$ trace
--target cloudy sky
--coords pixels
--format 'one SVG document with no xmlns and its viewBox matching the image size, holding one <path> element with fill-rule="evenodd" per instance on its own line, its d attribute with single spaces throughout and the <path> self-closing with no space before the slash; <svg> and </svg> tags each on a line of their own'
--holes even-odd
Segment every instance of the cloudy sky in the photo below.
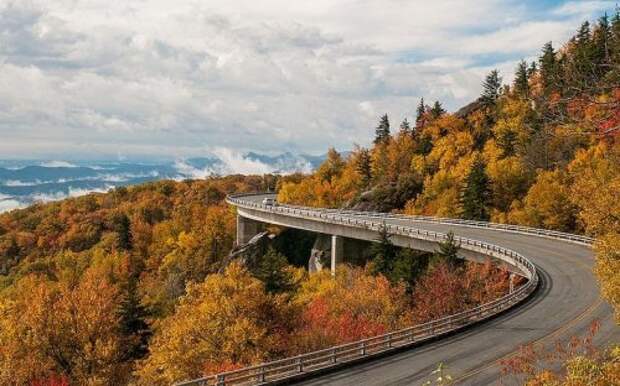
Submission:
<svg viewBox="0 0 620 386">
<path fill-rule="evenodd" d="M 368 144 L 379 115 L 387 112 L 395 123 L 412 114 L 419 99 L 439 100 L 451 111 L 477 97 L 483 75 L 496 66 L 509 81 L 517 59 L 534 57 L 546 41 L 564 42 L 583 20 L 597 18 L 604 10 L 613 11 L 614 2 L 597 1 L 503 0 L 454 1 L 450 0 L 306 0 L 0 0 L 0 158 L 98 159 L 124 157 L 171 158 L 204 155 L 216 149 L 254 150 L 265 153 L 287 151 L 319 154 L 331 145 L 347 150 L 353 143 Z"/>
</svg>

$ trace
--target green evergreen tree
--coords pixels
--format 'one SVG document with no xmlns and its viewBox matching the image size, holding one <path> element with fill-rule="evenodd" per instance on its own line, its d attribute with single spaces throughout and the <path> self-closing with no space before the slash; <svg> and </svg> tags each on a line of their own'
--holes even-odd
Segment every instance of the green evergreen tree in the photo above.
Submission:
<svg viewBox="0 0 620 386">
<path fill-rule="evenodd" d="M 543 47 L 542 54 L 539 59 L 540 65 L 540 73 L 542 86 L 544 95 L 547 96 L 559 88 L 559 67 L 555 51 L 552 45 L 552 42 L 548 42 Z"/>
<path fill-rule="evenodd" d="M 114 231 L 117 233 L 118 247 L 124 250 L 131 250 L 132 246 L 131 224 L 129 219 L 127 215 L 123 213 L 118 213 L 113 217 L 112 222 Z"/>
<path fill-rule="evenodd" d="M 427 269 L 432 254 L 424 252 L 420 252 L 407 248 L 401 248 L 398 252 L 394 262 L 392 271 L 389 278 L 391 282 L 395 284 L 400 282 L 405 283 L 409 292 L 411 291 L 420 275 Z"/>
<path fill-rule="evenodd" d="M 280 293 L 292 290 L 293 288 L 293 279 L 289 271 L 287 270 L 288 264 L 287 258 L 272 247 L 269 247 L 266 254 L 263 255 L 256 271 L 255 276 L 263 282 L 265 286 L 265 290 L 271 293 Z"/>
<path fill-rule="evenodd" d="M 483 91 L 481 95 L 480 100 L 483 106 L 490 107 L 495 107 L 497 99 L 499 98 L 501 86 L 502 86 L 502 79 L 499 75 L 498 70 L 494 69 L 487 75 L 483 84 Z"/>
<path fill-rule="evenodd" d="M 372 161 L 369 150 L 365 148 L 361 148 L 358 155 L 356 169 L 361 178 L 362 186 L 368 186 L 372 178 Z"/>
<path fill-rule="evenodd" d="M 612 29 L 607 13 L 605 13 L 599 20 L 595 29 L 593 32 L 592 41 L 592 54 L 595 67 L 595 81 L 598 82 L 611 68 L 611 56 L 612 34 Z"/>
<path fill-rule="evenodd" d="M 449 231 L 447 235 L 445 240 L 439 243 L 439 249 L 434 251 L 433 258 L 433 263 L 445 262 L 452 266 L 456 266 L 462 264 L 462 260 L 458 258 L 458 253 L 460 249 L 460 243 L 457 243 L 453 232 Z"/>
<path fill-rule="evenodd" d="M 612 61 L 616 61 L 620 55 L 620 10 L 617 9 L 614 15 L 611 20 L 610 33 L 610 53 L 612 57 Z"/>
<path fill-rule="evenodd" d="M 528 69 L 526 60 L 521 60 L 519 63 L 515 72 L 514 89 L 515 93 L 521 97 L 527 99 L 529 96 L 529 77 L 530 75 Z"/>
<path fill-rule="evenodd" d="M 439 101 L 435 101 L 432 108 L 430 110 L 430 114 L 433 120 L 441 117 L 442 115 L 446 113 L 446 110 L 444 109 Z"/>
<path fill-rule="evenodd" d="M 376 127 L 375 134 L 376 132 L 374 143 L 376 144 L 387 143 L 390 137 L 390 125 L 388 115 L 384 114 L 380 119 L 378 126 Z"/>
<path fill-rule="evenodd" d="M 411 135 L 411 127 L 406 117 L 401 123 L 400 126 L 400 135 Z"/>
<path fill-rule="evenodd" d="M 502 151 L 502 156 L 507 157 L 512 156 L 516 154 L 517 133 L 511 130 L 507 130 L 502 132 L 498 137 L 497 135 L 496 141 L 498 146 Z"/>
<path fill-rule="evenodd" d="M 592 39 L 593 43 L 594 54 L 597 64 L 602 64 L 609 63 L 610 59 L 610 44 L 612 33 L 610 22 L 606 12 L 599 20 Z"/>
<path fill-rule="evenodd" d="M 573 40 L 571 54 L 566 71 L 565 77 L 569 85 L 573 87 L 572 94 L 579 93 L 579 90 L 583 90 L 595 80 L 595 64 L 593 61 L 593 49 L 590 25 L 586 20 L 581 26 Z"/>
<path fill-rule="evenodd" d="M 532 61 L 529 66 L 528 69 L 527 74 L 528 78 L 531 78 L 537 73 L 538 69 L 537 63 L 534 61 Z"/>
<path fill-rule="evenodd" d="M 416 119 L 415 124 L 416 122 L 416 128 L 419 129 L 424 126 L 424 122 L 426 111 L 426 107 L 424 103 L 424 98 L 421 98 L 416 110 Z"/>
<path fill-rule="evenodd" d="M 379 229 L 379 238 L 371 245 L 372 267 L 373 274 L 381 274 L 389 278 L 393 270 L 395 257 L 396 257 L 397 249 L 391 241 L 391 236 L 389 233 L 385 224 Z"/>
<path fill-rule="evenodd" d="M 487 210 L 490 200 L 490 180 L 486 173 L 484 161 L 479 155 L 474 161 L 469 173 L 465 179 L 465 183 L 461 195 L 460 203 L 461 205 L 461 217 L 465 219 L 485 221 L 489 219 L 489 215 Z"/>
<path fill-rule="evenodd" d="M 416 154 L 427 155 L 432 151 L 433 147 L 433 143 L 432 138 L 430 135 L 426 134 L 424 135 L 417 135 L 416 138 L 416 143 L 415 152 Z"/>
<path fill-rule="evenodd" d="M 148 352 L 148 342 L 152 334 L 150 327 L 146 321 L 150 315 L 141 303 L 138 293 L 137 285 L 138 281 L 137 277 L 131 277 L 123 287 L 123 297 L 118 312 L 120 319 L 120 331 L 123 337 L 123 347 L 122 351 L 124 360 L 133 360 L 143 358 Z"/>
</svg>

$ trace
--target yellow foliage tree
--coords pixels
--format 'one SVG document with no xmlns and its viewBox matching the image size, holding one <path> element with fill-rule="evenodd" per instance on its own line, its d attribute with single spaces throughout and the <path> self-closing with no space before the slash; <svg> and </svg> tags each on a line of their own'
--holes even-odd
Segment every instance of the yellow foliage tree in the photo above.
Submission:
<svg viewBox="0 0 620 386">
<path fill-rule="evenodd" d="M 538 175 L 536 181 L 529 190 L 524 200 L 522 205 L 515 204 L 509 214 L 508 219 L 510 222 L 538 227 L 558 230 L 563 231 L 570 231 L 574 230 L 575 224 L 575 218 L 577 209 L 570 199 L 570 190 L 565 181 L 565 177 L 559 169 L 554 171 L 541 171 Z"/>
<path fill-rule="evenodd" d="M 8 297 L 0 300 L 0 379 L 1 384 L 27 384 L 34 381 L 41 381 L 54 376 L 65 376 L 71 383 L 87 385 L 104 385 L 125 383 L 128 377 L 130 363 L 122 362 L 117 308 L 120 301 L 119 290 L 108 281 L 106 272 L 96 268 L 89 268 L 76 286 L 68 282 L 51 282 L 32 275 L 21 280 Z"/>
<path fill-rule="evenodd" d="M 251 276 L 247 270 L 237 263 L 233 263 L 221 274 L 210 275 L 204 282 L 188 285 L 187 294 L 182 297 L 173 315 L 165 319 L 160 323 L 151 343 L 149 357 L 142 362 L 137 372 L 140 384 L 157 385 L 166 385 L 184 379 L 203 376 L 206 372 L 225 364 L 234 366 L 248 365 L 264 360 L 285 351 L 283 334 L 287 331 L 287 320 L 294 320 L 282 310 L 289 310 L 281 300 L 266 293 L 261 282 Z"/>
<path fill-rule="evenodd" d="M 595 246 L 596 256 L 595 272 L 601 284 L 601 290 L 602 294 L 614 308 L 617 320 L 620 322 L 620 233 L 613 232 L 598 239 Z"/>
</svg>

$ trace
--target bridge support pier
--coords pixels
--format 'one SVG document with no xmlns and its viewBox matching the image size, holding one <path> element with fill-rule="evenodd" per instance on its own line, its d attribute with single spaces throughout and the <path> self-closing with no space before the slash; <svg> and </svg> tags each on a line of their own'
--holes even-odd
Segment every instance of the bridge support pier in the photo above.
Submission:
<svg viewBox="0 0 620 386">
<path fill-rule="evenodd" d="M 332 276 L 335 276 L 336 270 L 336 266 L 342 262 L 343 256 L 343 247 L 344 241 L 342 237 L 336 235 L 332 235 L 331 244 L 331 272 Z"/>
<path fill-rule="evenodd" d="M 249 219 L 238 215 L 237 218 L 237 239 L 236 241 L 238 246 L 248 243 L 253 237 L 264 230 L 264 224 L 260 222 Z"/>
</svg>

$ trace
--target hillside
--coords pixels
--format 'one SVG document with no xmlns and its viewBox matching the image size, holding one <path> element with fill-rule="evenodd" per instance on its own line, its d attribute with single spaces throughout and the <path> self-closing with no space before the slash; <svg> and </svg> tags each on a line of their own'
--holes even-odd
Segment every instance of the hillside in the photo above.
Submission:
<svg viewBox="0 0 620 386">
<path fill-rule="evenodd" d="M 395 131 L 387 115 L 380 118 L 373 146 L 342 155 L 331 148 L 326 159 L 313 174 L 214 177 L 198 180 L 150 182 L 0 214 L 0 384 L 55 385 L 166 384 L 367 337 L 458 312 L 502 296 L 509 288 L 507 271 L 501 267 L 460 261 L 453 241 L 444 242 L 434 254 L 394 247 L 385 231 L 364 260 L 346 264 L 334 279 L 327 271 L 310 276 L 303 267 L 311 235 L 271 227 L 274 239 L 255 265 L 226 261 L 235 241 L 235 213 L 223 200 L 230 193 L 276 189 L 281 202 L 324 207 L 341 207 L 506 222 L 591 235 L 598 239 L 596 268 L 603 294 L 618 311 L 620 307 L 620 54 L 620 15 L 581 26 L 576 36 L 558 50 L 548 43 L 536 63 L 518 63 L 516 78 L 507 86 L 495 70 L 486 77 L 481 98 L 451 115 L 437 102 L 429 106 L 421 100 L 413 123 L 404 120 Z M 527 376 L 571 384 L 572 375 L 617 374 L 617 350 L 608 359 L 604 354 L 590 360 L 591 366 L 562 373 L 532 373 Z M 259 162 L 289 162 L 252 155 Z"/>
</svg>

